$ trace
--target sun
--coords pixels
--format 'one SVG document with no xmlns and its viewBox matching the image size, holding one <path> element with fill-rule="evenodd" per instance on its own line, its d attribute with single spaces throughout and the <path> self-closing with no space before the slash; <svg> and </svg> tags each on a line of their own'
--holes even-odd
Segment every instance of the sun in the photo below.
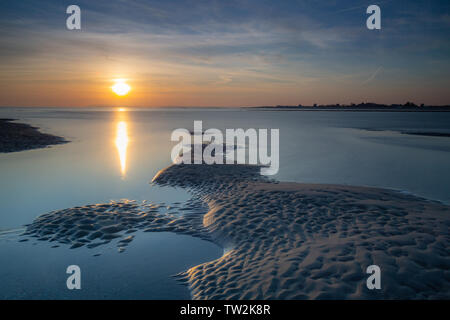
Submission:
<svg viewBox="0 0 450 320">
<path fill-rule="evenodd" d="M 131 89 L 131 87 L 126 83 L 124 79 L 117 79 L 116 78 L 115 83 L 111 88 L 113 92 L 119 96 L 123 96 L 127 94 Z"/>
</svg>

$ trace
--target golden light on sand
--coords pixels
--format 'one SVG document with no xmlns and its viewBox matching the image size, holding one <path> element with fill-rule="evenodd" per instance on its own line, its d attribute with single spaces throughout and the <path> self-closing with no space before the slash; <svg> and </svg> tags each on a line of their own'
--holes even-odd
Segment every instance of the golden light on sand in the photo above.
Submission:
<svg viewBox="0 0 450 320">
<path fill-rule="evenodd" d="M 131 89 L 131 88 L 125 81 L 125 79 L 114 79 L 115 83 L 111 88 L 113 92 L 119 96 L 123 96 L 127 94 L 128 94 Z"/>
<path fill-rule="evenodd" d="M 129 141 L 128 135 L 127 124 L 125 121 L 119 121 L 117 124 L 116 133 L 116 137 L 115 142 L 116 146 L 119 156 L 121 171 L 122 176 L 125 176 L 126 170 L 127 153 L 127 149 Z"/>
</svg>

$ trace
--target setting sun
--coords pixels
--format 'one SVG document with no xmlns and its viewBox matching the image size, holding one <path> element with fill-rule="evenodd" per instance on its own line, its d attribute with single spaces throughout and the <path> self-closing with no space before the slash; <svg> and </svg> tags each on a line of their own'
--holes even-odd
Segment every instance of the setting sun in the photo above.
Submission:
<svg viewBox="0 0 450 320">
<path fill-rule="evenodd" d="M 124 79 L 117 79 L 116 78 L 115 83 L 111 88 L 113 92 L 119 96 L 123 96 L 127 94 L 131 89 L 131 87 L 126 83 Z"/>
</svg>

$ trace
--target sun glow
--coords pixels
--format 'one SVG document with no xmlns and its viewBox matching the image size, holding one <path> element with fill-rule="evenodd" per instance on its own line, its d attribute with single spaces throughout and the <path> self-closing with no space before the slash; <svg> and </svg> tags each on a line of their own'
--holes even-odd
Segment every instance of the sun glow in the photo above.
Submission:
<svg viewBox="0 0 450 320">
<path fill-rule="evenodd" d="M 131 89 L 131 88 L 125 81 L 125 79 L 114 79 L 115 83 L 111 88 L 113 92 L 119 96 L 123 96 L 127 94 L 128 94 Z"/>
</svg>

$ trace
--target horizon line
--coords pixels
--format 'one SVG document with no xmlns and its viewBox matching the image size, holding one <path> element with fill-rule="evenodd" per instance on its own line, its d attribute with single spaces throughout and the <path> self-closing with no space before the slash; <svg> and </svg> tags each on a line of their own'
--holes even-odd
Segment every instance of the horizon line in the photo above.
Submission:
<svg viewBox="0 0 450 320">
<path fill-rule="evenodd" d="M 0 108 L 119 108 L 142 109 L 148 109 L 155 108 L 153 109 L 174 108 L 245 108 L 307 108 L 330 107 L 348 107 L 357 108 L 362 105 L 378 105 L 381 107 L 397 107 L 399 106 L 424 108 L 429 107 L 450 107 L 450 104 L 418 104 L 420 105 L 414 104 L 407 105 L 412 102 L 402 103 L 394 103 L 388 104 L 373 102 L 363 102 L 357 104 L 353 103 L 347 104 L 342 104 L 338 103 L 334 104 L 326 104 L 304 105 L 300 104 L 296 105 L 253 105 L 231 106 L 187 106 L 113 106 L 115 105 L 107 106 L 102 105 L 97 106 L 93 105 L 89 106 L 54 106 L 56 105 L 48 106 L 14 106 L 0 105 Z"/>
</svg>

